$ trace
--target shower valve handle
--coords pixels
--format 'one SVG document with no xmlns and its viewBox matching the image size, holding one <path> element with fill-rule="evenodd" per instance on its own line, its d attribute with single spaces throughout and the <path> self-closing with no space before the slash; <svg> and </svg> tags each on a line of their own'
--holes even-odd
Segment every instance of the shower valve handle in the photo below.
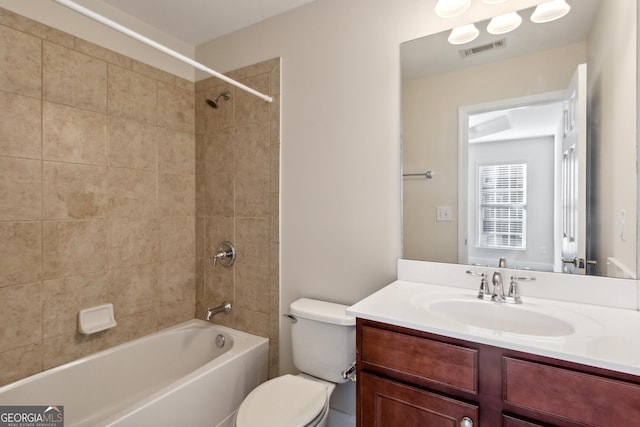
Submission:
<svg viewBox="0 0 640 427">
<path fill-rule="evenodd" d="M 225 241 L 218 246 L 215 254 L 213 256 L 213 267 L 215 268 L 218 263 L 224 267 L 231 267 L 234 263 L 236 259 L 236 250 L 232 243 Z"/>
</svg>

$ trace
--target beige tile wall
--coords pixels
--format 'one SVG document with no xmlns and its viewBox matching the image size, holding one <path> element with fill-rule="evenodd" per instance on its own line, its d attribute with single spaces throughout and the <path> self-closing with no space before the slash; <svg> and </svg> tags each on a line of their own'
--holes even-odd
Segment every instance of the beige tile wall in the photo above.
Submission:
<svg viewBox="0 0 640 427">
<path fill-rule="evenodd" d="M 196 85 L 196 193 L 197 317 L 204 318 L 206 308 L 228 300 L 234 304 L 230 315 L 219 314 L 214 321 L 245 331 L 270 338 L 270 377 L 278 375 L 279 275 L 279 210 L 280 96 L 280 59 L 274 59 L 231 72 L 229 76 L 273 97 L 275 101 L 270 104 L 215 78 L 199 81 Z M 233 242 L 238 252 L 236 264 L 232 268 L 212 267 L 211 258 L 220 242 L 226 240 Z M 219 100 L 220 108 L 215 111 L 204 102 L 228 89 L 233 94 L 229 101 Z"/>
<path fill-rule="evenodd" d="M 5 383 L 194 317 L 196 284 L 196 188 L 194 84 L 0 8 L 0 204 L 0 385 Z M 114 304 L 118 327 L 87 337 L 76 334 L 76 317 L 79 309 L 109 302 Z M 255 204 L 252 194 L 244 194 L 244 203 L 265 213 L 264 206 Z M 202 262 L 203 244 L 199 244 L 199 266 Z"/>
</svg>

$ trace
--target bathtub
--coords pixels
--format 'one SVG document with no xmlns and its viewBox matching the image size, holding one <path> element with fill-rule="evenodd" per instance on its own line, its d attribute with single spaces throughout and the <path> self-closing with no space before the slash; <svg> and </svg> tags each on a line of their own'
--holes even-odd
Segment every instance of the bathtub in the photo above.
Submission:
<svg viewBox="0 0 640 427">
<path fill-rule="evenodd" d="M 139 427 L 154 426 L 230 426 L 235 412 L 246 395 L 268 377 L 268 339 L 195 319 L 178 325 L 40 373 L 0 388 L 0 405 L 64 405 L 64 427 L 123 426 Z"/>
</svg>

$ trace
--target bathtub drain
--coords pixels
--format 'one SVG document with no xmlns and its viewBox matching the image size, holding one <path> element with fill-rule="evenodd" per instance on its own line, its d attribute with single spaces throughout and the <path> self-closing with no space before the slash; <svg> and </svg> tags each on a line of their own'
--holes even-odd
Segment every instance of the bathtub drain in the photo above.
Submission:
<svg viewBox="0 0 640 427">
<path fill-rule="evenodd" d="M 224 335 L 220 334 L 218 334 L 216 338 L 216 345 L 220 348 L 224 347 L 225 343 L 225 339 Z"/>
</svg>

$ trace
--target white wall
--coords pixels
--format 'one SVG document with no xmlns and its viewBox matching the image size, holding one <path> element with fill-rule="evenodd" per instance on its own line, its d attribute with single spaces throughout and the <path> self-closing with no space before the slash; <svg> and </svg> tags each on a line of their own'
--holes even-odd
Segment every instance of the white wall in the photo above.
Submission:
<svg viewBox="0 0 640 427">
<path fill-rule="evenodd" d="M 517 7 L 509 2 L 491 6 L 474 1 L 471 9 L 461 17 L 451 21 L 436 18 L 432 11 L 436 0 L 317 0 L 306 6 L 198 47 L 196 51 L 197 61 L 216 65 L 223 72 L 274 57 L 282 57 L 281 191 L 281 311 L 286 312 L 291 301 L 302 295 L 350 304 L 387 284 L 396 277 L 396 259 L 401 256 L 401 222 L 400 81 L 399 46 L 401 42 L 481 19 Z M 293 371 L 288 322 L 282 322 L 280 337 L 281 372 Z M 537 2 L 523 0 L 518 2 L 518 9 Z"/>
</svg>

